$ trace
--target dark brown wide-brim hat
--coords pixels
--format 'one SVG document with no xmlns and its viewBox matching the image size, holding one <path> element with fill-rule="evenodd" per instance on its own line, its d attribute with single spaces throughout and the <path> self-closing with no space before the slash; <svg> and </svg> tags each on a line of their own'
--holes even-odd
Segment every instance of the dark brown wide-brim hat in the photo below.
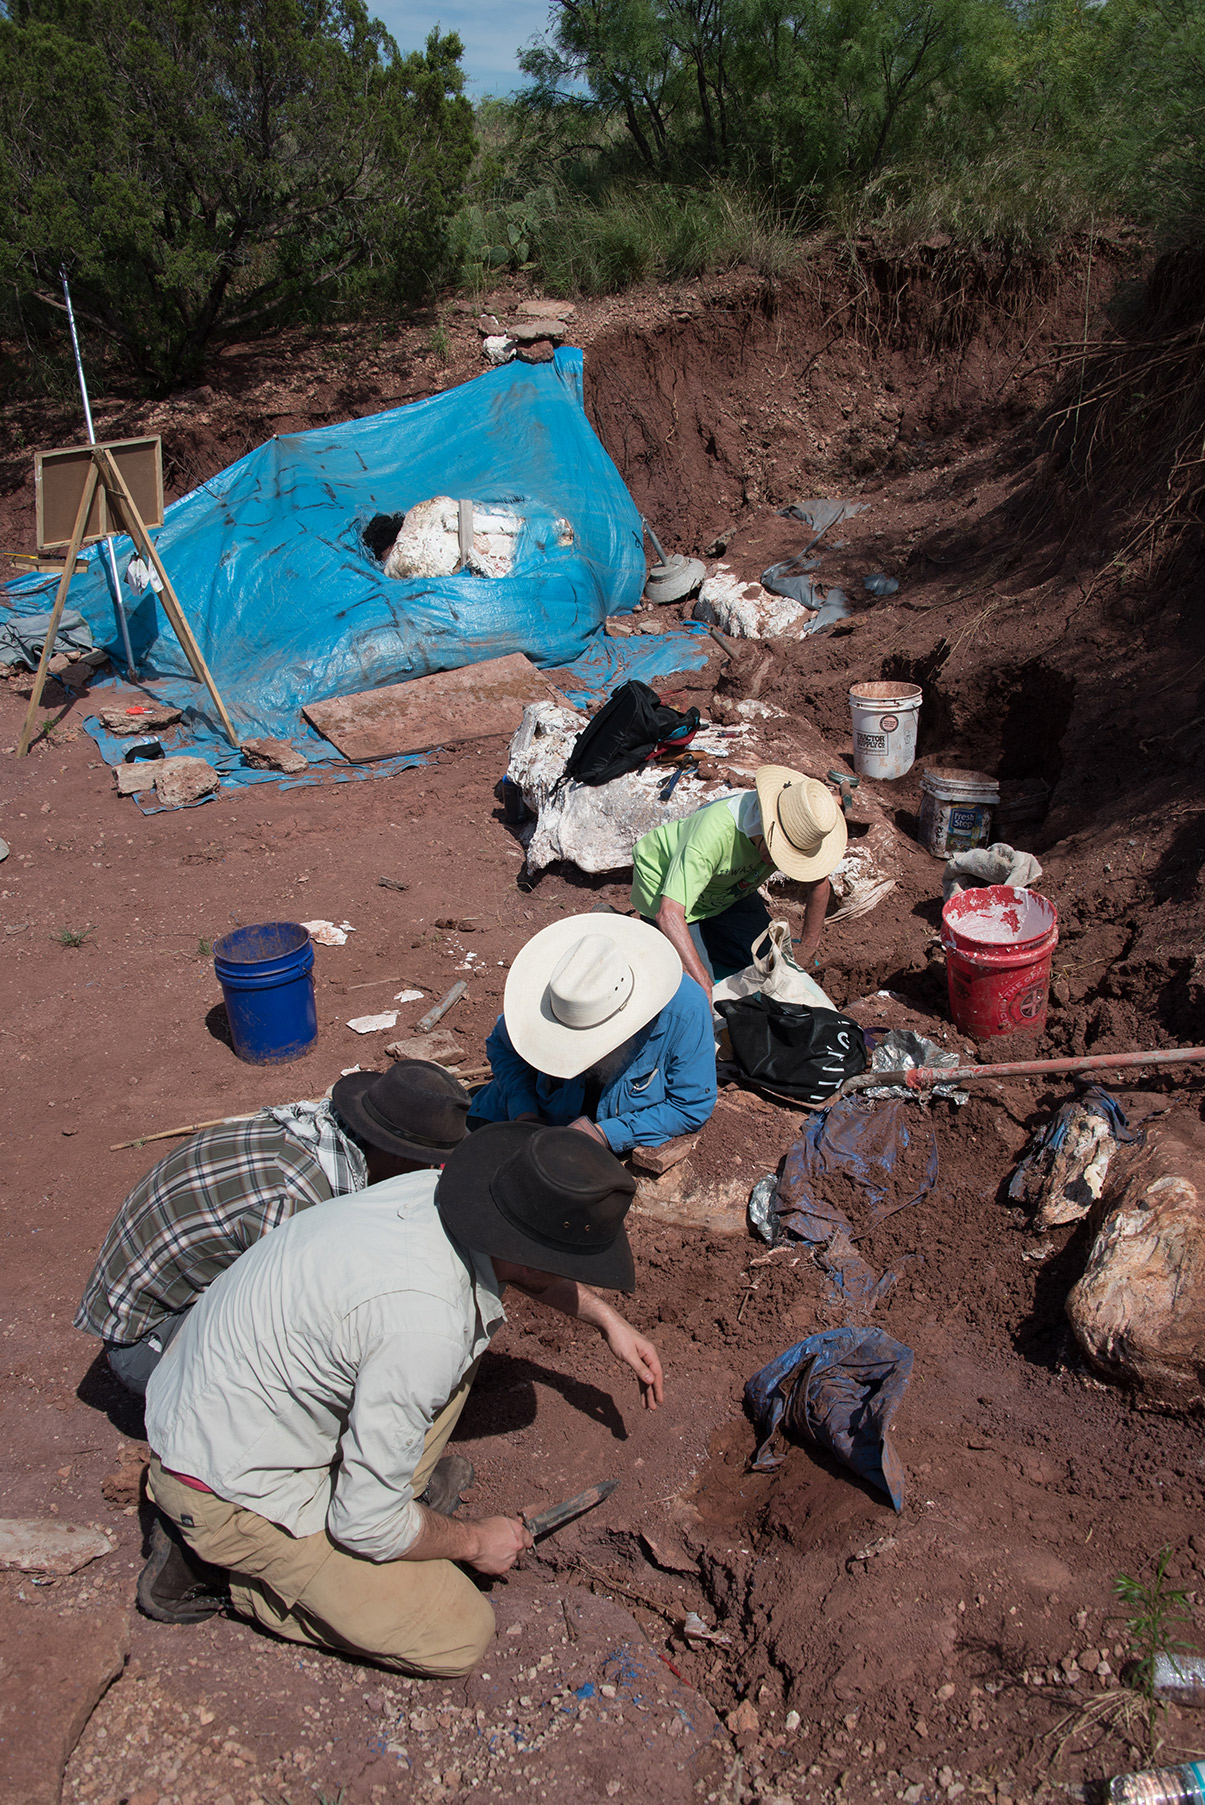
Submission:
<svg viewBox="0 0 1205 1805">
<path fill-rule="evenodd" d="M 441 1165 L 465 1138 L 470 1097 L 460 1082 L 441 1066 L 427 1061 L 401 1060 L 384 1073 L 356 1072 L 340 1078 L 331 1089 L 332 1106 L 343 1123 L 361 1140 L 388 1153 L 433 1165 Z"/>
<path fill-rule="evenodd" d="M 634 1262 L 623 1222 L 635 1191 L 635 1180 L 608 1149 L 580 1130 L 521 1122 L 488 1123 L 469 1136 L 450 1157 L 437 1184 L 436 1203 L 450 1236 L 466 1247 L 502 1259 L 606 1289 L 630 1291 L 634 1288 Z"/>
</svg>

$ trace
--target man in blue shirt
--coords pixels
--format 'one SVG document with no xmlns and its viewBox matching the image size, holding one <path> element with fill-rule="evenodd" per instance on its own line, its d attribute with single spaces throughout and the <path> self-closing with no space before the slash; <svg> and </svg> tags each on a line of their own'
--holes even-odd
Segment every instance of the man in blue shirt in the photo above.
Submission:
<svg viewBox="0 0 1205 1805">
<path fill-rule="evenodd" d="M 709 1000 L 698 984 L 684 974 L 677 950 L 650 924 L 624 916 L 590 914 L 566 918 L 541 931 L 517 954 L 507 978 L 503 1012 L 486 1042 L 493 1080 L 473 1099 L 469 1127 L 488 1121 L 521 1120 L 578 1128 L 620 1155 L 637 1145 L 653 1146 L 703 1127 L 716 1101 L 715 1045 Z"/>
</svg>

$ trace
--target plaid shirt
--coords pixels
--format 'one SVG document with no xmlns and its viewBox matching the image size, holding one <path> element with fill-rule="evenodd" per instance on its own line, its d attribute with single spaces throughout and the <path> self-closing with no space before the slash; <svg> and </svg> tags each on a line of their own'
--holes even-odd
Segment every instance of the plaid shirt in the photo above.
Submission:
<svg viewBox="0 0 1205 1805">
<path fill-rule="evenodd" d="M 317 1110 L 306 1146 L 266 1111 L 251 1120 L 204 1130 L 160 1161 L 131 1192 L 109 1231 L 74 1320 L 76 1327 L 123 1346 L 140 1340 L 168 1316 L 186 1309 L 247 1248 L 299 1211 L 337 1195 L 359 1190 L 366 1182 L 366 1162 L 360 1148 L 344 1133 L 328 1105 Z"/>
</svg>

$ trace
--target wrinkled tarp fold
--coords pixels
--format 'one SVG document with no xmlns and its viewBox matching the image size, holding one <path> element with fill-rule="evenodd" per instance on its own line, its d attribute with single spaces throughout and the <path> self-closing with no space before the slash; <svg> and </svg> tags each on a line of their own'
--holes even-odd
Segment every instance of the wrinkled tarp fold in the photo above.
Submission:
<svg viewBox="0 0 1205 1805">
<path fill-rule="evenodd" d="M 889 1440 L 890 1425 L 912 1374 L 913 1352 L 877 1328 L 853 1326 L 814 1334 L 784 1352 L 747 1382 L 744 1396 L 760 1441 L 752 1470 L 772 1471 L 784 1458 L 771 1447 L 780 1428 L 788 1437 L 830 1450 L 868 1482 L 886 1492 L 897 1512 L 904 1506 L 904 1470 Z"/>
</svg>

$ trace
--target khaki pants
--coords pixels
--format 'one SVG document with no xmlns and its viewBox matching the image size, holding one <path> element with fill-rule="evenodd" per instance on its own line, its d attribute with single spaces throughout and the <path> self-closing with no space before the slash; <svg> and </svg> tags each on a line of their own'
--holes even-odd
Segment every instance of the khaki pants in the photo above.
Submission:
<svg viewBox="0 0 1205 1805">
<path fill-rule="evenodd" d="M 453 1677 L 470 1672 L 494 1637 L 494 1611 L 460 1568 L 447 1560 L 375 1562 L 343 1551 L 325 1532 L 299 1538 L 255 1513 L 179 1482 L 152 1456 L 147 1492 L 201 1558 L 230 1571 L 232 1608 L 283 1638 L 335 1650 L 388 1668 L 421 1675 Z M 433 1423 L 412 1482 L 415 1497 L 423 1491 L 461 1412 L 477 1366 L 473 1367 Z"/>
</svg>

